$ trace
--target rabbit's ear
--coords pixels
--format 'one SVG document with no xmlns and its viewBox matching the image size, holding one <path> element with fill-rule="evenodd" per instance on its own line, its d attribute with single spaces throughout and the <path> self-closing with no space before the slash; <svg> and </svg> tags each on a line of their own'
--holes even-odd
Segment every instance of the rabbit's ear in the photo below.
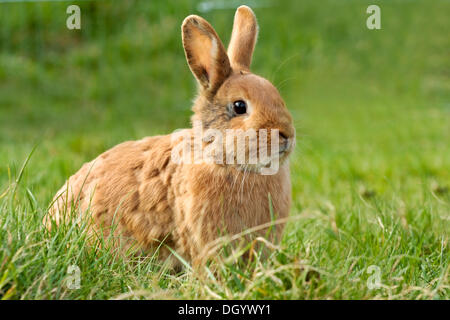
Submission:
<svg viewBox="0 0 450 320">
<path fill-rule="evenodd" d="M 258 31 L 258 26 L 255 15 L 251 9 L 247 6 L 240 6 L 235 13 L 233 29 L 231 39 L 228 48 L 228 54 L 232 67 L 236 69 L 243 69 L 248 70 L 250 67 L 252 56 L 256 42 Z"/>
<path fill-rule="evenodd" d="M 204 19 L 195 15 L 190 15 L 184 21 L 182 25 L 182 39 L 187 61 L 192 72 L 202 87 L 210 93 L 214 93 L 231 73 L 230 63 L 224 46 L 212 26 Z"/>
</svg>

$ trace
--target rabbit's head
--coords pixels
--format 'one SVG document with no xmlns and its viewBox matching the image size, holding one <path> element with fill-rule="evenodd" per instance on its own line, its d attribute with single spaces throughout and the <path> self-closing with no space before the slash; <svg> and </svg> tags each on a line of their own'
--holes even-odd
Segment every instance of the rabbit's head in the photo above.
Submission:
<svg viewBox="0 0 450 320">
<path fill-rule="evenodd" d="M 226 131 L 232 129 L 239 133 L 250 129 L 255 131 L 259 139 L 261 130 L 266 131 L 269 153 L 274 141 L 271 137 L 276 133 L 279 143 L 279 149 L 276 156 L 281 160 L 285 159 L 293 148 L 295 143 L 295 131 L 292 118 L 286 106 L 277 89 L 267 80 L 250 72 L 250 66 L 258 32 L 258 25 L 253 11 L 248 6 L 241 6 L 236 11 L 231 39 L 227 50 L 210 24 L 204 19 L 195 15 L 187 16 L 182 25 L 182 37 L 184 49 L 189 66 L 199 85 L 199 93 L 193 108 L 194 113 L 193 122 L 200 122 L 204 130 L 212 129 Z M 248 157 L 249 151 L 247 147 L 245 152 Z"/>
</svg>

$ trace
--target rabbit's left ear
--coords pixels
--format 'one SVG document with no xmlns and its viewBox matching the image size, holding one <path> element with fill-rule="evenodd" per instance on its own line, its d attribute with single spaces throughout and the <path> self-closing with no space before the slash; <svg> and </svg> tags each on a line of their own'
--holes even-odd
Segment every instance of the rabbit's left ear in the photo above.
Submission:
<svg viewBox="0 0 450 320">
<path fill-rule="evenodd" d="M 255 47 L 258 31 L 258 26 L 255 15 L 251 9 L 247 6 L 240 6 L 237 10 L 235 14 L 232 34 L 227 53 L 233 69 L 240 69 L 249 70 L 253 52 Z"/>
</svg>

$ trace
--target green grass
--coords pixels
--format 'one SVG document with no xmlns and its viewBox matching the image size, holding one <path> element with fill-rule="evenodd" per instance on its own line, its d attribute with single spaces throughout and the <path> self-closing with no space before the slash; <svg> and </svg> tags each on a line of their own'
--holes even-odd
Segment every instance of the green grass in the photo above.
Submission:
<svg viewBox="0 0 450 320">
<path fill-rule="evenodd" d="M 124 257 L 105 247 L 95 251 L 87 245 L 85 229 L 69 223 L 48 235 L 41 223 L 51 198 L 64 181 L 84 163 L 115 144 L 149 135 L 170 133 L 177 128 L 188 126 L 195 84 L 185 61 L 180 39 L 180 24 L 184 17 L 197 11 L 198 2 L 114 1 L 79 2 L 82 10 L 82 31 L 70 31 L 65 28 L 67 3 L 0 3 L 0 297 L 8 299 L 215 298 L 322 299 L 450 299 L 449 257 L 450 181 L 450 39 L 446 31 L 450 26 L 448 1 L 375 1 L 381 7 L 382 30 L 370 31 L 365 27 L 366 7 L 374 1 L 265 1 L 270 7 L 254 8 L 261 25 L 252 69 L 277 85 L 294 117 L 298 135 L 297 148 L 291 162 L 293 189 L 292 221 L 287 226 L 280 248 L 272 250 L 272 258 L 263 261 L 253 260 L 247 265 L 226 257 L 212 274 L 187 271 L 177 274 L 170 271 L 152 257 Z M 231 31 L 233 9 L 200 13 L 211 22 L 226 44 Z M 68 289 L 66 285 L 69 265 L 77 265 L 81 271 L 81 289 Z M 370 289 L 370 266 L 379 266 L 381 287 Z M 22 165 L 35 145 L 35 150 L 23 172 Z"/>
</svg>

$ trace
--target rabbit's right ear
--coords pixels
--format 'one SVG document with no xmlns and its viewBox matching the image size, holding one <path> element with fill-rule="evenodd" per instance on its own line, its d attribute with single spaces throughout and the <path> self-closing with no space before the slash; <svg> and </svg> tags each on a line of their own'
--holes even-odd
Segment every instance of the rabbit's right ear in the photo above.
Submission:
<svg viewBox="0 0 450 320">
<path fill-rule="evenodd" d="M 228 49 L 228 54 L 231 64 L 234 69 L 240 69 L 249 70 L 258 34 L 258 26 L 254 12 L 247 6 L 243 5 L 238 8 L 235 14 L 232 34 Z"/>
<path fill-rule="evenodd" d="M 225 49 L 217 34 L 211 25 L 204 19 L 195 15 L 190 15 L 183 21 L 182 28 L 182 39 L 187 61 L 192 72 L 202 87 L 210 93 L 214 94 L 219 87 L 232 72 L 229 60 Z"/>
</svg>

